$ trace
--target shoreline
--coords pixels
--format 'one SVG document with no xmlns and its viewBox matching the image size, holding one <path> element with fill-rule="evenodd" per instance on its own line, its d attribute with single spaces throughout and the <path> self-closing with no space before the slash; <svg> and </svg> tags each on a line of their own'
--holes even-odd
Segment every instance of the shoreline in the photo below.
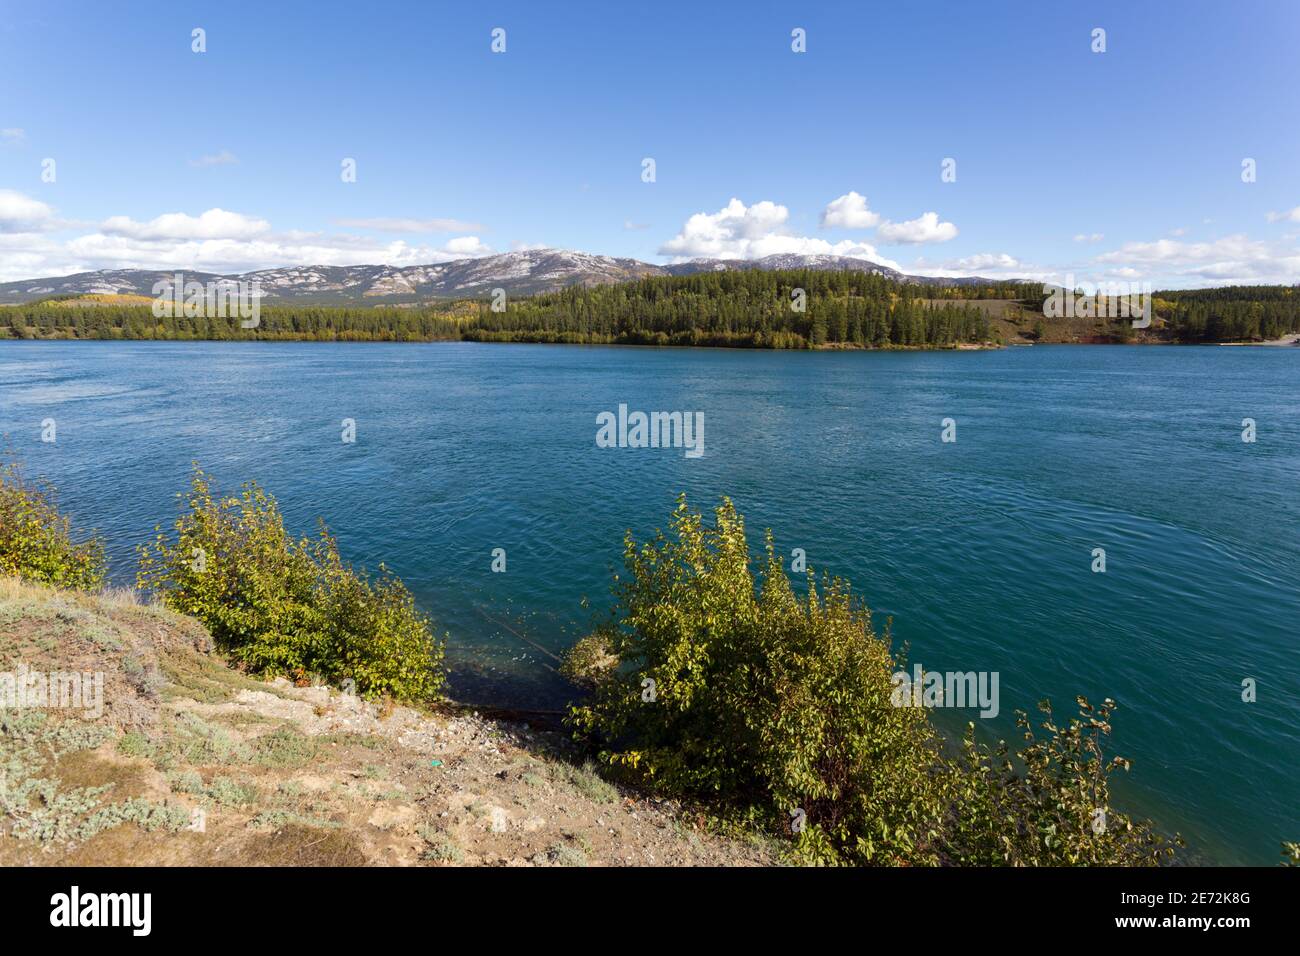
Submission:
<svg viewBox="0 0 1300 956">
<path fill-rule="evenodd" d="M 1300 348 L 1300 332 L 1276 340 L 1241 342 L 1185 342 L 1166 340 L 1087 342 L 1074 341 L 1044 342 L 1013 340 L 1002 343 L 957 343 L 939 346 L 894 345 L 882 347 L 840 343 L 801 348 L 786 348 L 722 345 L 657 345 L 640 343 L 592 342 L 480 341 L 471 339 L 367 340 L 289 338 L 184 339 L 178 338 L 79 338 L 74 337 L 0 338 L 0 347 L 10 343 L 60 343 L 165 344 L 282 345 L 288 344 L 365 346 L 370 345 L 399 345 L 404 346 L 460 344 L 490 346 L 515 345 L 691 351 L 689 350 L 768 353 L 865 352 L 880 353 L 903 352 L 993 352 L 1026 347 L 1231 347 Z"/>
<path fill-rule="evenodd" d="M 1267 347 L 1300 347 L 1300 333 L 1292 333 L 1277 339 L 1254 342 L 1221 342 L 1216 344 L 1222 346 L 1233 346 L 1240 347 L 1244 346 Z"/>
</svg>

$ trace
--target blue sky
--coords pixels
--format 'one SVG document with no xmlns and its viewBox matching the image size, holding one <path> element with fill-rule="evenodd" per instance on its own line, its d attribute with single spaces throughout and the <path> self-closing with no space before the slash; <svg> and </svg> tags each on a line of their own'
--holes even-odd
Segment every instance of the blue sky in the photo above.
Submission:
<svg viewBox="0 0 1300 956">
<path fill-rule="evenodd" d="M 1300 2 L 1124 2 L 692 3 L 410 3 L 82 2 L 0 0 L 0 281 L 110 267 L 184 268 L 226 272 L 289 264 L 422 263 L 548 245 L 661 262 L 698 255 L 753 256 L 776 251 L 835 251 L 927 273 L 1131 279 L 1178 287 L 1240 281 L 1300 281 Z M 495 27 L 506 29 L 506 53 L 489 49 Z M 791 51 L 794 28 L 806 29 L 807 53 Z M 340 179 L 343 158 L 356 159 L 356 182 Z M 956 182 L 940 181 L 943 159 L 956 160 Z M 1106 52 L 1092 52 L 1092 30 L 1106 29 Z M 206 53 L 191 51 L 195 27 L 206 30 Z M 1256 161 L 1256 182 L 1241 181 L 1246 158 Z M 646 157 L 655 159 L 655 182 L 641 180 Z M 47 159 L 54 159 L 54 182 L 41 179 Z"/>
</svg>

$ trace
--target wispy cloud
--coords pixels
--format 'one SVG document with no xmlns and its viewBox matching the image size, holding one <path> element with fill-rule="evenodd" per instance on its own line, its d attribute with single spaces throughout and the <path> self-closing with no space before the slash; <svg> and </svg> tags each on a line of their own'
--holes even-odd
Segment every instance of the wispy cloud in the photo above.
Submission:
<svg viewBox="0 0 1300 956">
<path fill-rule="evenodd" d="M 1266 217 L 1269 222 L 1300 222 L 1300 205 L 1290 210 L 1284 211 L 1270 211 Z"/>
<path fill-rule="evenodd" d="M 208 167 L 239 164 L 238 158 L 228 150 L 223 150 L 218 153 L 210 155 L 206 155 L 194 160 L 190 160 L 189 164 L 193 167 Z"/>
<path fill-rule="evenodd" d="M 453 232 L 474 232 L 487 231 L 483 224 L 450 218 L 431 218 L 423 219 L 415 218 L 369 217 L 367 218 L 346 218 L 333 220 L 333 224 L 345 228 L 359 228 L 380 231 L 408 233 Z"/>
</svg>

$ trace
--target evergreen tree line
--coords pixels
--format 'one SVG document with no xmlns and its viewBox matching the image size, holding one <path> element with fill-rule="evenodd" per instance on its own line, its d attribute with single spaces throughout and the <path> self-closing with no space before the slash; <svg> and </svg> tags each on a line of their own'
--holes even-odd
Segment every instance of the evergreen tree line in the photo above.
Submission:
<svg viewBox="0 0 1300 956">
<path fill-rule="evenodd" d="M 991 341 L 994 334 L 983 311 L 954 297 L 956 290 L 901 283 L 866 273 L 802 271 L 770 272 L 755 270 L 644 279 L 624 284 L 579 287 L 528 297 L 508 298 L 503 311 L 493 311 L 492 301 L 438 303 L 416 308 L 263 305 L 256 328 L 244 329 L 237 318 L 153 316 L 151 305 L 46 301 L 0 309 L 0 338 L 216 340 L 399 341 L 451 340 L 805 348 L 826 345 L 873 347 L 920 347 Z M 1011 286 L 963 287 L 969 297 L 993 298 L 1021 290 Z"/>
<path fill-rule="evenodd" d="M 261 306 L 257 328 L 243 329 L 239 318 L 154 316 L 150 305 L 101 304 L 73 305 L 52 301 L 0 308 L 0 338 L 162 340 L 366 341 L 427 341 L 460 339 L 460 325 L 442 309 L 405 309 L 370 307 Z"/>
<path fill-rule="evenodd" d="M 848 272 L 750 270 L 703 273 L 688 276 L 645 278 L 624 284 L 569 288 L 507 303 L 505 311 L 493 311 L 490 303 L 480 303 L 477 318 L 463 337 L 483 341 L 554 341 L 673 345 L 718 345 L 781 348 L 801 348 L 835 344 L 866 347 L 941 346 L 992 341 L 992 331 L 984 311 L 958 301 L 926 302 L 938 290 L 923 286 L 897 283 L 876 275 Z"/>
<path fill-rule="evenodd" d="M 756 347 L 760 348 L 857 347 L 939 347 L 999 341 L 1001 334 L 975 300 L 1015 299 L 1033 313 L 1041 310 L 1041 295 L 1019 282 L 941 287 L 899 282 L 868 273 L 806 270 L 776 271 L 747 270 L 647 278 L 627 283 L 582 287 L 506 300 L 504 310 L 494 311 L 491 300 L 434 303 L 418 307 L 286 305 L 263 305 L 257 328 L 243 329 L 238 318 L 154 316 L 150 305 L 50 300 L 0 308 L 0 338 L 166 340 L 362 341 L 467 341 Z M 1157 334 L 1183 342 L 1244 341 L 1274 338 L 1300 330 L 1300 301 L 1293 286 L 1229 288 L 1156 293 L 1156 316 L 1165 322 Z"/>
<path fill-rule="evenodd" d="M 1160 301 L 1158 311 L 1166 320 L 1173 334 L 1181 342 L 1204 342 L 1269 340 L 1300 331 L 1300 296 L 1294 286 L 1251 286 L 1158 293 Z"/>
<path fill-rule="evenodd" d="M 1155 330 L 1157 336 L 1183 343 L 1247 342 L 1276 339 L 1288 334 L 1300 332 L 1300 297 L 1295 286 L 1235 286 L 1221 288 L 1156 292 L 1152 294 L 1154 316 L 1164 324 Z M 1130 319 L 1111 319 L 1107 323 L 1114 338 L 1126 342 L 1134 337 Z M 1041 313 L 1046 294 L 1034 296 L 1030 311 Z M 1044 328 L 1051 328 L 1052 319 L 1042 320 Z"/>
</svg>

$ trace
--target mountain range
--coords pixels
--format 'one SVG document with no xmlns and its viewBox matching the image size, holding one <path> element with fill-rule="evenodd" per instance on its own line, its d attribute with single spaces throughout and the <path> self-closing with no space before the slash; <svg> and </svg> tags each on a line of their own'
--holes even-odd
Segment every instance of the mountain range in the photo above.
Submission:
<svg viewBox="0 0 1300 956">
<path fill-rule="evenodd" d="M 545 248 L 425 265 L 291 266 L 226 275 L 178 270 L 102 270 L 65 276 L 0 283 L 0 304 L 17 304 L 55 296 L 106 294 L 153 296 L 155 283 L 171 280 L 176 271 L 183 271 L 185 282 L 256 281 L 265 302 L 328 305 L 406 304 L 441 299 L 484 297 L 499 287 L 509 295 L 528 295 L 576 285 L 588 286 L 627 281 L 649 276 L 684 275 L 717 270 L 766 269 L 854 270 L 881 275 L 890 279 L 946 286 L 990 282 L 977 277 L 945 278 L 910 276 L 864 259 L 830 255 L 777 254 L 754 260 L 702 259 L 662 266 L 631 259 Z"/>
</svg>

